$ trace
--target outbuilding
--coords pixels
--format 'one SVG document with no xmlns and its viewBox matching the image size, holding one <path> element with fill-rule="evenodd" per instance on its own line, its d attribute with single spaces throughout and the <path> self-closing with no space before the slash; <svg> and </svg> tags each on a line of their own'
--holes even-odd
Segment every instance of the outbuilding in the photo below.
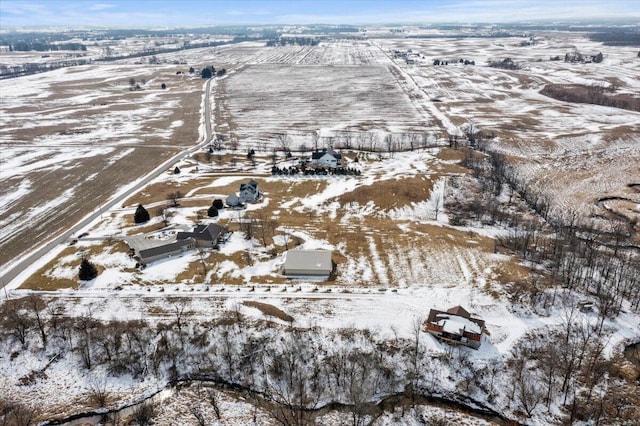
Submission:
<svg viewBox="0 0 640 426">
<path fill-rule="evenodd" d="M 284 263 L 281 268 L 281 273 L 285 276 L 291 278 L 301 277 L 305 278 L 328 279 L 333 270 L 332 252 L 325 250 L 288 250 L 284 256 Z"/>
</svg>

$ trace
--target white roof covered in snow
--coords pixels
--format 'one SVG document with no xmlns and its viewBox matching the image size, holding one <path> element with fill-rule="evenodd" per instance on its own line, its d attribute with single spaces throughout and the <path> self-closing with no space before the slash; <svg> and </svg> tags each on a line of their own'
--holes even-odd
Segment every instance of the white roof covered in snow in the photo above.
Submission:
<svg viewBox="0 0 640 426">
<path fill-rule="evenodd" d="M 471 333 L 481 334 L 481 330 L 479 325 L 473 322 L 468 319 L 458 316 L 452 315 L 447 315 L 441 314 L 436 317 L 436 324 L 443 326 L 443 331 L 448 333 L 457 334 L 462 334 L 464 330 Z"/>
</svg>

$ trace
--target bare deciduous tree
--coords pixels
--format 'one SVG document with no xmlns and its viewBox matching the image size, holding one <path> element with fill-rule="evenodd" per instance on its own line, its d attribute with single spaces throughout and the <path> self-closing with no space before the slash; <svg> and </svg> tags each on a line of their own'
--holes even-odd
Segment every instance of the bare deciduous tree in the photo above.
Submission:
<svg viewBox="0 0 640 426">
<path fill-rule="evenodd" d="M 43 348 L 46 349 L 48 340 L 47 325 L 47 320 L 45 315 L 47 314 L 45 302 L 40 295 L 32 294 L 27 297 L 27 305 L 29 309 L 36 327 L 39 332 L 39 334 Z"/>
<path fill-rule="evenodd" d="M 183 195 L 180 191 L 175 191 L 168 194 L 167 195 L 166 199 L 171 202 L 173 207 L 177 207 L 180 199 L 184 196 Z"/>
</svg>

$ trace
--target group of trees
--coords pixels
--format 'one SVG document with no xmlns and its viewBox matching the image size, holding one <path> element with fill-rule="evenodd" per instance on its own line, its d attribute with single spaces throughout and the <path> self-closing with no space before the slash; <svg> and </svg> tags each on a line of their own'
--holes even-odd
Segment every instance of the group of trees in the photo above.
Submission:
<svg viewBox="0 0 640 426">
<path fill-rule="evenodd" d="M 572 63 L 578 62 L 582 63 L 586 62 L 601 63 L 603 60 L 603 56 L 601 52 L 595 55 L 588 55 L 586 56 L 576 50 L 570 53 L 566 53 L 564 57 L 564 61 Z"/>
<path fill-rule="evenodd" d="M 523 259 L 541 265 L 546 272 L 523 288 L 516 285 L 513 290 L 518 297 L 528 296 L 535 305 L 539 303 L 546 308 L 553 306 L 558 288 L 578 291 L 595 298 L 601 327 L 605 319 L 617 315 L 627 300 L 635 310 L 640 309 L 640 288 L 637 284 L 637 278 L 640 274 L 640 258 L 630 239 L 630 224 L 614 221 L 610 229 L 602 229 L 587 218 L 580 217 L 576 212 L 553 209 L 549 196 L 519 172 L 518 168 L 498 152 L 473 150 L 466 147 L 464 164 L 473 171 L 469 177 L 450 180 L 451 190 L 458 186 L 458 195 L 452 194 L 446 198 L 452 223 L 463 223 L 470 220 L 481 224 L 505 226 L 510 230 L 508 236 L 498 239 L 498 243 Z M 487 149 L 487 143 L 476 141 L 476 147 Z M 551 293 L 544 289 L 555 289 Z"/>
<path fill-rule="evenodd" d="M 0 77 L 7 78 L 12 77 L 16 77 L 54 70 L 57 69 L 71 66 L 91 64 L 92 59 L 78 58 L 70 58 L 68 59 L 39 63 L 33 62 L 14 65 L 0 65 Z"/>
<path fill-rule="evenodd" d="M 635 98 L 628 95 L 614 95 L 615 88 L 599 84 L 588 85 L 578 84 L 547 84 L 540 92 L 541 94 L 566 102 L 585 103 L 613 107 L 640 112 L 640 98 Z"/>
<path fill-rule="evenodd" d="M 22 41 L 15 41 L 9 44 L 9 51 L 38 51 L 42 52 L 53 51 L 86 51 L 87 47 L 81 43 L 69 42 L 52 44 L 47 42 L 30 40 L 26 40 Z"/>
<path fill-rule="evenodd" d="M 565 423 L 570 424 L 581 421 L 593 424 L 624 424 L 640 419 L 640 394 L 629 373 L 623 367 L 624 361 L 619 353 L 607 359 L 604 349 L 606 343 L 589 323 L 577 320 L 574 310 L 567 307 L 561 325 L 552 329 L 545 334 L 533 333 L 526 336 L 513 349 L 513 356 L 508 363 L 512 379 L 510 383 L 509 396 L 528 417 L 538 411 L 554 415 L 554 404 L 563 407 L 565 412 Z"/>
<path fill-rule="evenodd" d="M 220 199 L 215 199 L 212 203 L 212 205 L 208 208 L 207 213 L 209 217 L 217 217 L 220 209 L 221 211 L 224 207 L 224 202 Z"/>
<path fill-rule="evenodd" d="M 278 37 L 278 38 L 266 41 L 266 47 L 283 46 L 287 45 L 308 46 L 315 46 L 319 45 L 320 41 L 316 38 L 310 37 Z"/>
<path fill-rule="evenodd" d="M 306 176 L 325 175 L 359 176 L 361 172 L 359 169 L 339 167 L 335 168 L 315 167 L 303 167 L 299 168 L 294 166 L 280 168 L 274 165 L 271 170 L 272 175 L 297 175 L 302 173 Z"/>
<path fill-rule="evenodd" d="M 216 76 L 220 77 L 225 75 L 227 70 L 223 68 L 218 70 L 213 66 L 207 66 L 209 67 L 204 67 L 201 71 L 201 77 L 204 79 L 208 79 Z"/>
<path fill-rule="evenodd" d="M 521 66 L 515 62 L 510 58 L 506 58 L 502 60 L 499 60 L 489 61 L 488 65 L 491 67 L 496 68 L 510 70 L 520 70 Z"/>
<path fill-rule="evenodd" d="M 433 61 L 433 65 L 436 66 L 446 65 L 459 63 L 465 65 L 475 65 L 475 61 L 474 60 L 462 59 L 462 58 L 457 61 L 453 60 L 452 61 L 436 59 Z"/>
<path fill-rule="evenodd" d="M 251 160 L 257 151 L 283 152 L 286 157 L 291 157 L 293 152 L 303 153 L 310 151 L 316 151 L 326 147 L 334 149 L 353 149 L 365 152 L 386 152 L 392 154 L 396 152 L 410 151 L 445 146 L 448 141 L 438 132 L 432 131 L 397 133 L 383 133 L 372 131 L 355 131 L 347 130 L 338 131 L 331 135 L 321 136 L 319 132 L 315 131 L 307 135 L 309 139 L 302 143 L 294 145 L 294 139 L 287 133 L 268 134 L 265 139 L 258 142 L 256 147 L 249 150 L 246 157 Z M 237 136 L 232 134 L 228 138 L 228 143 L 223 135 L 219 135 L 220 142 L 216 142 L 214 146 L 209 149 L 208 154 L 213 154 L 214 150 L 221 149 L 223 143 L 230 149 L 234 150 L 238 148 L 239 142 Z M 269 147 L 269 141 L 274 141 L 276 145 L 275 150 Z M 213 156 L 207 155 L 208 162 Z"/>
</svg>

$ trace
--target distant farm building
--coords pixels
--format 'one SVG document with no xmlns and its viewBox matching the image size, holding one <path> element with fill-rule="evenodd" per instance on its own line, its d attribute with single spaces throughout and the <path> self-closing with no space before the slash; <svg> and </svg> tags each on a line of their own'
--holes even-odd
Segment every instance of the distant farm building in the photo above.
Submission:
<svg viewBox="0 0 640 426">
<path fill-rule="evenodd" d="M 333 270 L 332 252 L 323 250 L 290 250 L 285 253 L 285 261 L 281 268 L 281 273 L 287 277 L 294 278 L 298 277 L 307 278 L 328 279 Z"/>
<path fill-rule="evenodd" d="M 336 152 L 332 148 L 326 149 L 326 148 L 320 151 L 316 151 L 312 153 L 312 163 L 318 166 L 329 167 L 335 168 L 341 165 L 342 159 L 342 155 Z"/>
<path fill-rule="evenodd" d="M 477 349 L 481 344 L 481 339 L 485 326 L 485 321 L 471 317 L 470 313 L 460 306 L 456 306 L 446 311 L 446 312 L 433 309 L 430 310 L 428 318 L 426 322 L 426 331 L 433 335 L 440 340 L 446 343 L 457 345 L 462 345 Z"/>
</svg>

